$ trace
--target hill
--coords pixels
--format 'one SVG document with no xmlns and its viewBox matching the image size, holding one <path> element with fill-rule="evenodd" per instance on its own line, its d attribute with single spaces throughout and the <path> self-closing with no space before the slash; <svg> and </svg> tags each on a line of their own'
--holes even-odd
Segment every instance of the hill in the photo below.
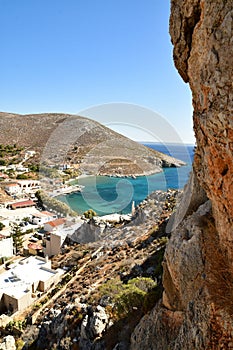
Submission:
<svg viewBox="0 0 233 350">
<path fill-rule="evenodd" d="M 179 166 L 184 165 L 183 162 L 156 151 L 154 151 L 115 132 L 93 120 L 79 116 L 59 113 L 49 113 L 26 115 L 13 114 L 0 112 L 0 139 L 2 144 L 15 144 L 28 150 L 34 150 L 36 153 L 33 162 L 57 165 L 64 164 L 71 164 L 84 173 L 114 175 L 145 175 L 160 172 L 162 167 Z"/>
</svg>

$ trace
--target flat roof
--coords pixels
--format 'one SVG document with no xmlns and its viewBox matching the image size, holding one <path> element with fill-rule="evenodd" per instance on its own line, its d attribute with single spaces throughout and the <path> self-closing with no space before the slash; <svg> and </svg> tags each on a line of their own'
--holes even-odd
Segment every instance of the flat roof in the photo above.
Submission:
<svg viewBox="0 0 233 350">
<path fill-rule="evenodd" d="M 57 214 L 50 212 L 46 211 L 42 211 L 38 213 L 36 213 L 32 216 L 37 217 L 52 217 Z"/>
<path fill-rule="evenodd" d="M 0 208 L 0 216 L 5 219 L 13 221 L 12 220 L 18 221 L 16 220 L 21 219 L 29 215 L 33 215 L 40 212 L 38 211 L 40 210 L 36 209 L 33 205 L 33 207 L 19 208 L 16 209 L 18 210 L 13 210 L 5 208 Z M 11 203 L 10 203 L 8 204 L 13 204 Z"/>
<path fill-rule="evenodd" d="M 57 271 L 50 269 L 50 260 L 48 263 L 44 258 L 29 256 L 31 257 L 21 260 L 19 263 L 10 265 L 11 268 L 0 275 L 0 297 L 4 293 L 15 298 L 20 298 L 30 290 L 33 283 L 39 281 L 46 281 L 52 277 Z"/>
</svg>

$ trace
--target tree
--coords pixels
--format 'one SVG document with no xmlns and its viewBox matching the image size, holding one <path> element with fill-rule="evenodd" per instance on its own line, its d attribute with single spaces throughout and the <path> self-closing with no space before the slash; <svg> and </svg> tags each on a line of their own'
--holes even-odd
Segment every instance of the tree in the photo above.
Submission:
<svg viewBox="0 0 233 350">
<path fill-rule="evenodd" d="M 84 214 L 85 218 L 90 219 L 91 219 L 95 216 L 97 215 L 95 211 L 92 209 L 90 209 L 84 212 Z"/>
<path fill-rule="evenodd" d="M 11 236 L 13 239 L 13 243 L 15 250 L 16 253 L 18 253 L 23 246 L 23 235 L 24 235 L 22 231 L 21 230 L 19 225 L 15 223 L 13 223 L 11 232 Z"/>
<path fill-rule="evenodd" d="M 6 161 L 4 159 L 0 159 L 0 164 L 1 166 L 5 166 L 6 165 Z"/>
<path fill-rule="evenodd" d="M 28 176 L 25 174 L 18 174 L 16 178 L 17 179 L 28 179 Z"/>
<path fill-rule="evenodd" d="M 3 228 L 6 226 L 1 222 L 0 223 L 0 231 L 4 229 Z"/>
</svg>

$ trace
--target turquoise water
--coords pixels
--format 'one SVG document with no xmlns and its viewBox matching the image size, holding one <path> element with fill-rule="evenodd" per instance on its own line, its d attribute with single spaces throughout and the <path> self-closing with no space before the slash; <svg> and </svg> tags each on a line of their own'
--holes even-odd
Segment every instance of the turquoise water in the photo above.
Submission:
<svg viewBox="0 0 233 350">
<path fill-rule="evenodd" d="M 100 215 L 104 215 L 117 212 L 120 213 L 130 213 L 132 206 L 132 201 L 134 201 L 136 205 L 143 201 L 147 196 L 147 195 L 156 190 L 166 190 L 169 188 L 174 188 L 176 189 L 183 188 L 187 181 L 190 172 L 193 155 L 193 146 L 170 145 L 166 146 L 157 144 L 146 144 L 147 146 L 171 155 L 185 161 L 188 165 L 178 168 L 165 168 L 163 172 L 154 175 L 137 177 L 136 179 L 128 178 L 117 178 L 101 176 L 93 176 L 80 179 L 78 183 L 85 186 L 85 187 L 82 193 L 74 193 L 63 196 L 59 196 L 59 199 L 68 204 L 71 208 L 79 213 L 82 213 L 91 208 Z"/>
</svg>

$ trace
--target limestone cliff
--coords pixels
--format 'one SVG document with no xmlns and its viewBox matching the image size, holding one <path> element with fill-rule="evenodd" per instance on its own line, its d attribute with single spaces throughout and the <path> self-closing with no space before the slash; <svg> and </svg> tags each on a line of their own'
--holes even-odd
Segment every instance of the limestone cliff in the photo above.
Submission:
<svg viewBox="0 0 233 350">
<path fill-rule="evenodd" d="M 233 165 L 233 120 L 232 116 L 233 108 L 233 0 L 171 0 L 170 32 L 174 49 L 174 62 L 183 80 L 189 83 L 193 97 L 193 116 L 197 147 L 194 161 L 192 178 L 185 191 L 183 201 L 173 222 L 171 237 L 165 256 L 163 281 L 164 291 L 162 303 L 139 323 L 131 337 L 131 349 L 233 349 L 233 237 L 232 233 L 233 209 L 233 183 L 232 179 Z"/>
</svg>

